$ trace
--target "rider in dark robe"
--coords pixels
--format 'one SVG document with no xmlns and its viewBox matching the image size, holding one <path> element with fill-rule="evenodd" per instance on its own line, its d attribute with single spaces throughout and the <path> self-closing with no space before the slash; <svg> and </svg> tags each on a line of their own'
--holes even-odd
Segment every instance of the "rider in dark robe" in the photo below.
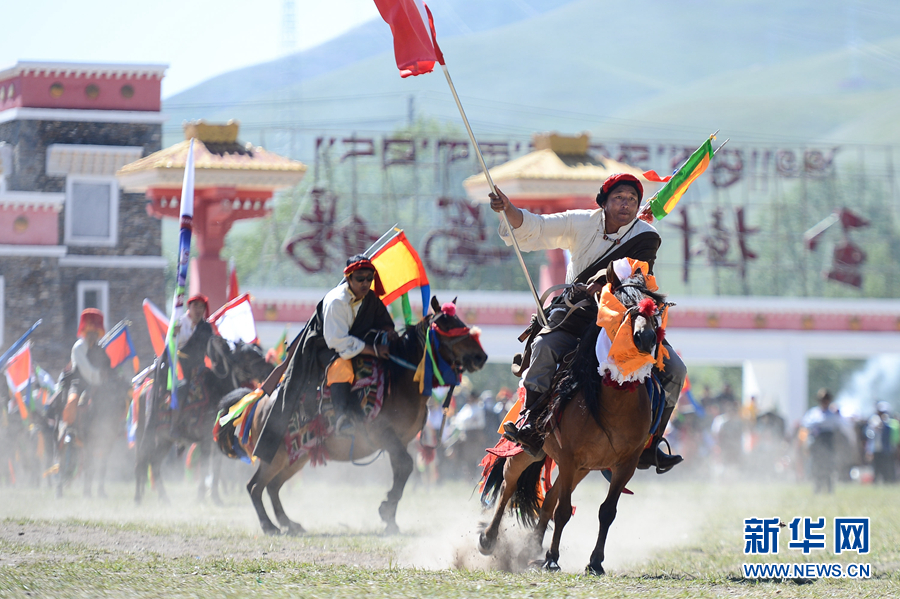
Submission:
<svg viewBox="0 0 900 599">
<path fill-rule="evenodd" d="M 205 400 L 204 377 L 208 369 L 205 364 L 209 339 L 215 334 L 212 327 L 207 321 L 209 314 L 209 307 L 208 298 L 200 293 L 188 298 L 186 311 L 181 317 L 176 325 L 176 339 L 178 346 L 178 357 L 185 379 L 178 396 L 185 396 L 187 403 L 195 403 Z"/>
<path fill-rule="evenodd" d="M 517 208 L 499 189 L 490 195 L 492 210 L 506 214 L 520 248 L 525 251 L 559 248 L 569 250 L 571 258 L 565 281 L 571 285 L 547 310 L 548 328 L 542 328 L 535 320 L 530 331 L 533 343 L 518 368 L 526 394 L 524 405 L 525 419 L 521 427 L 507 422 L 504 436 L 520 445 L 531 454 L 540 453 L 545 434 L 535 424 L 549 401 L 552 383 L 559 361 L 576 347 L 585 331 L 596 325 L 597 305 L 593 298 L 605 283 L 605 271 L 609 263 L 625 257 L 646 262 L 652 270 L 661 239 L 654 227 L 637 218 L 644 187 L 634 175 L 619 173 L 606 178 L 596 198 L 598 210 L 571 210 L 560 213 L 541 215 Z M 681 390 L 686 374 L 686 368 L 676 352 L 669 347 L 663 371 L 654 370 L 666 392 L 666 403 L 658 430 L 650 446 L 642 453 L 638 468 L 657 466 L 659 472 L 667 471 L 683 460 L 681 456 L 665 454 L 658 446 Z M 501 222 L 499 233 L 508 245 L 512 242 L 507 226 Z"/>
<path fill-rule="evenodd" d="M 362 407 L 354 404 L 350 390 L 353 382 L 352 368 L 347 367 L 348 359 L 360 354 L 386 358 L 388 353 L 386 344 L 376 345 L 376 334 L 386 330 L 391 338 L 395 337 L 394 322 L 379 296 L 384 293 L 374 265 L 362 254 L 348 259 L 342 282 L 325 296 L 304 329 L 291 345 L 287 360 L 287 370 L 277 369 L 263 387 L 264 391 L 271 392 L 267 387 L 284 373 L 278 396 L 260 435 L 254 454 L 264 461 L 271 461 L 282 443 L 288 419 L 295 410 L 301 409 L 308 418 L 314 409 L 319 386 L 325 382 L 331 386 L 333 407 L 339 416 L 345 416 L 338 425 L 348 422 L 352 425 L 361 420 Z"/>
</svg>

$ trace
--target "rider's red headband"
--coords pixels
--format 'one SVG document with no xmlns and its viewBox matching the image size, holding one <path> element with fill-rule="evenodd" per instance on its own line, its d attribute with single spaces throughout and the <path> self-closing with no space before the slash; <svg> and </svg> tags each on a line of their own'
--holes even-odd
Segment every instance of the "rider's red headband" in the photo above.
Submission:
<svg viewBox="0 0 900 599">
<path fill-rule="evenodd" d="M 597 204 L 601 206 L 605 203 L 609 195 L 615 187 L 621 184 L 631 185 L 638 194 L 639 203 L 642 199 L 643 195 L 643 187 L 640 181 L 636 176 L 626 173 L 616 173 L 608 177 L 604 182 L 596 198 Z"/>
<path fill-rule="evenodd" d="M 81 313 L 77 335 L 81 339 L 87 331 L 92 330 L 98 331 L 100 335 L 104 335 L 104 321 L 102 312 L 95 308 L 87 308 Z"/>
<path fill-rule="evenodd" d="M 209 318 L 210 312 L 209 301 L 206 295 L 200 294 L 195 294 L 188 299 L 187 306 L 196 301 L 202 302 L 205 306 L 204 318 Z"/>
<path fill-rule="evenodd" d="M 380 297 L 385 295 L 385 291 L 376 268 L 370 260 L 367 259 L 363 260 L 359 260 L 348 265 L 343 272 L 348 279 L 350 274 L 358 270 L 372 270 L 374 273 L 374 280 L 372 290 Z"/>
</svg>

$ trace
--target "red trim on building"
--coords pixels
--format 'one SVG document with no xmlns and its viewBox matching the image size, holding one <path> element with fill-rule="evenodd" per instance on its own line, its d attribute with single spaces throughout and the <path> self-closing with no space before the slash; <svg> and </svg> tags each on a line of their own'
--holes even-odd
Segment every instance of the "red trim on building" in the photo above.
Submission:
<svg viewBox="0 0 900 599">
<path fill-rule="evenodd" d="M 163 67 L 144 69 L 110 65 L 47 65 L 20 63 L 14 67 L 0 73 L 0 111 L 15 108 L 32 108 L 139 111 L 159 112 L 161 108 L 161 84 Z"/>
<path fill-rule="evenodd" d="M 679 310 L 675 308 L 669 312 L 669 329 L 770 330 L 774 331 L 795 330 L 838 332 L 842 331 L 897 332 L 900 328 L 900 314 L 808 313 L 785 313 L 771 312 Z M 460 316 L 468 325 L 527 326 L 533 311 L 530 307 L 483 305 L 484 306 L 460 306 Z M 253 304 L 254 317 L 260 322 L 271 321 L 305 323 L 315 311 L 317 301 L 259 301 Z"/>
</svg>

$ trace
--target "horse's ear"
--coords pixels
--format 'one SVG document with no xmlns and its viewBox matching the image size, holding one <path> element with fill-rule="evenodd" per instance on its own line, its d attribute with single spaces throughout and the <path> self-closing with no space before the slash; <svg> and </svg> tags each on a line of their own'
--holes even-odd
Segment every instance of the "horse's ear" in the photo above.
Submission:
<svg viewBox="0 0 900 599">
<path fill-rule="evenodd" d="M 618 277 L 615 271 L 614 267 L 613 262 L 610 262 L 607 267 L 606 281 L 609 283 L 612 290 L 616 289 L 622 284 Z"/>
<path fill-rule="evenodd" d="M 454 297 L 452 301 L 453 304 L 456 305 L 458 297 L 459 296 L 455 297 Z"/>
<path fill-rule="evenodd" d="M 433 311 L 434 314 L 438 314 L 441 312 L 441 308 L 440 304 L 438 300 L 435 296 L 431 296 L 431 307 Z"/>
</svg>

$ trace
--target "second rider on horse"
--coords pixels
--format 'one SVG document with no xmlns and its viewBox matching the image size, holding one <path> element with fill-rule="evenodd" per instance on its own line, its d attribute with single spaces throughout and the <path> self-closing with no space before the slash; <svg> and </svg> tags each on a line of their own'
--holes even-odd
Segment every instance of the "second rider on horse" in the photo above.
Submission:
<svg viewBox="0 0 900 599">
<path fill-rule="evenodd" d="M 339 431 L 362 422 L 365 415 L 359 401 L 354 400 L 351 391 L 355 376 L 351 359 L 360 354 L 385 359 L 389 357 L 387 343 L 378 344 L 371 331 L 387 331 L 392 341 L 396 336 L 393 320 L 380 298 L 384 291 L 376 269 L 370 260 L 363 255 L 357 255 L 350 258 L 344 271 L 344 280 L 327 294 L 322 303 L 322 334 L 326 344 L 337 355 L 328 367 L 325 381 L 330 389 L 333 407 L 339 418 L 334 428 Z"/>
</svg>

